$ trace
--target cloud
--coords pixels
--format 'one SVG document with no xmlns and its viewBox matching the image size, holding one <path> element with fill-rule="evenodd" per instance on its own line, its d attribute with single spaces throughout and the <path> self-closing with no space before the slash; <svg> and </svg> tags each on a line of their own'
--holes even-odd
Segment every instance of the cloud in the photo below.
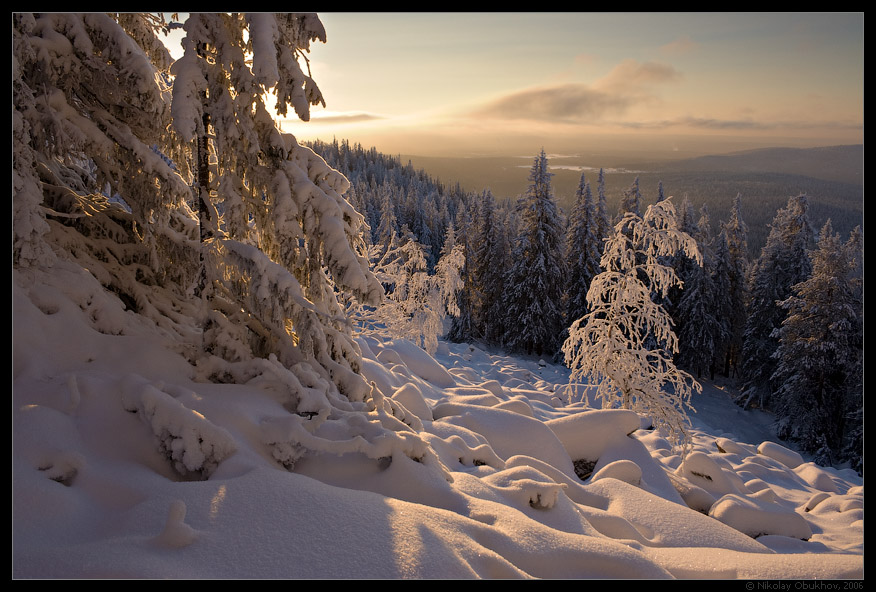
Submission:
<svg viewBox="0 0 876 592">
<path fill-rule="evenodd" d="M 476 115 L 506 119 L 529 119 L 563 121 L 601 118 L 608 114 L 622 113 L 628 105 L 627 100 L 594 90 L 583 84 L 571 83 L 557 86 L 531 88 L 504 96 L 476 111 Z"/>
<path fill-rule="evenodd" d="M 679 81 L 682 77 L 681 73 L 669 65 L 656 62 L 647 62 L 641 63 L 632 59 L 627 59 L 616 66 L 605 76 L 592 84 L 594 89 L 617 95 L 622 94 L 635 96 L 650 93 L 649 89 L 657 85 Z"/>
<path fill-rule="evenodd" d="M 367 113 L 334 113 L 328 114 L 312 113 L 311 122 L 315 124 L 337 124 L 367 122 L 385 119 L 383 116 Z"/>
<path fill-rule="evenodd" d="M 641 63 L 634 60 L 625 60 L 610 71 L 607 75 L 591 84 L 576 83 L 528 88 L 501 97 L 475 110 L 474 116 L 502 119 L 522 119 L 561 122 L 587 122 L 594 123 L 609 117 L 621 116 L 633 106 L 640 103 L 653 102 L 656 98 L 654 87 L 681 79 L 681 74 L 669 65 L 652 62 Z"/>
<path fill-rule="evenodd" d="M 656 130 L 679 127 L 715 130 L 748 130 L 769 129 L 779 126 L 773 125 L 767 125 L 751 120 L 727 120 L 715 118 L 693 117 L 681 117 L 681 118 L 646 121 L 614 122 L 625 128 Z"/>
</svg>

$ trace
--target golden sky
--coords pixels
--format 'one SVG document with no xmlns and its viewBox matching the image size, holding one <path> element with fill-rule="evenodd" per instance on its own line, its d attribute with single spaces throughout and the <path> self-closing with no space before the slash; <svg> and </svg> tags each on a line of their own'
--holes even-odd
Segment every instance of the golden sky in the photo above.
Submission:
<svg viewBox="0 0 876 592">
<path fill-rule="evenodd" d="M 326 108 L 313 108 L 311 122 L 283 121 L 283 129 L 302 139 L 347 139 L 390 154 L 449 155 L 504 154 L 637 149 L 725 152 L 745 147 L 855 144 L 863 142 L 863 13 L 416 13 L 319 13 L 327 33 L 327 42 L 313 44 L 309 57 L 312 74 L 326 98 Z"/>
</svg>

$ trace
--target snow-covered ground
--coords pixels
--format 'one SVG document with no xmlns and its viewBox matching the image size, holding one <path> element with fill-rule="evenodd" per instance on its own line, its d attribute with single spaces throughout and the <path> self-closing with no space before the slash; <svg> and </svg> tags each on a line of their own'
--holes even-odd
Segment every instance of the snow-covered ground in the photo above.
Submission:
<svg viewBox="0 0 876 592">
<path fill-rule="evenodd" d="M 710 578 L 781 579 L 863 578 L 863 481 L 855 472 L 819 467 L 773 441 L 769 415 L 738 409 L 721 386 L 709 382 L 695 398 L 693 449 L 684 462 L 646 420 L 624 410 L 599 410 L 581 393 L 567 393 L 568 369 L 443 341 L 434 357 L 403 341 L 362 334 L 363 373 L 390 402 L 396 416 L 381 418 L 385 426 L 396 422 L 399 437 L 417 433 L 431 451 L 420 463 L 405 455 L 374 459 L 357 452 L 301 458 L 290 472 L 276 458 L 264 435 L 289 416 L 270 381 L 230 384 L 192 382 L 192 368 L 173 346 L 125 312 L 114 298 L 97 293 L 85 308 L 64 296 L 67 289 L 85 290 L 89 276 L 60 276 L 37 282 L 13 270 L 13 578 Z M 209 469 L 207 480 L 180 477 L 168 459 Z M 127 325 L 123 335 L 99 333 L 91 327 Z"/>
</svg>

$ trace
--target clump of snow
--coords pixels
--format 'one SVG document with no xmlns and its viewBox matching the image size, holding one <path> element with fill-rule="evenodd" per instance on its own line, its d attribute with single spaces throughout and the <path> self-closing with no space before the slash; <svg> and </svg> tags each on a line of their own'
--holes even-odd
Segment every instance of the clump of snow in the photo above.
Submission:
<svg viewBox="0 0 876 592">
<path fill-rule="evenodd" d="M 139 414 L 151 429 L 157 442 L 159 451 L 171 460 L 175 469 L 183 475 L 190 473 L 199 473 L 208 478 L 221 461 L 235 452 L 236 446 L 232 437 L 227 431 L 214 425 L 201 414 L 188 408 L 170 395 L 149 384 L 137 384 L 122 393 L 122 404 L 127 411 Z"/>
<path fill-rule="evenodd" d="M 185 503 L 181 500 L 175 500 L 171 504 L 168 514 L 167 521 L 163 530 L 159 536 L 155 539 L 156 543 L 170 547 L 183 547 L 188 545 L 195 541 L 198 535 L 197 532 L 184 522 L 187 509 Z"/>
<path fill-rule="evenodd" d="M 797 452 L 773 442 L 765 441 L 757 447 L 757 452 L 780 462 L 784 465 L 791 469 L 795 469 L 804 462 L 803 457 Z"/>
<path fill-rule="evenodd" d="M 811 527 L 802 515 L 773 501 L 764 501 L 754 496 L 742 496 L 734 494 L 728 494 L 719 499 L 712 507 L 709 512 L 710 516 L 754 538 L 764 535 L 779 535 L 804 540 L 808 540 L 813 534 Z"/>
<path fill-rule="evenodd" d="M 317 405 L 312 413 L 296 413 L 277 361 L 264 360 L 249 380 L 221 384 L 201 382 L 173 339 L 107 298 L 88 298 L 89 307 L 79 307 L 83 287 L 94 285 L 65 268 L 63 277 L 13 270 L 13 578 L 237 579 L 304 578 L 390 579 L 411 578 L 637 578 L 812 579 L 863 578 L 863 479 L 852 471 L 818 466 L 779 444 L 760 416 L 738 410 L 726 391 L 709 385 L 691 401 L 696 409 L 689 454 L 683 458 L 664 433 L 632 411 L 594 408 L 586 392 L 570 399 L 568 368 L 494 353 L 464 344 L 442 343 L 432 356 L 410 343 L 366 333 L 356 338 L 364 359 L 360 370 L 372 392 L 365 402 L 334 400 L 330 409 Z M 119 331 L 101 332 L 108 317 Z"/>
</svg>

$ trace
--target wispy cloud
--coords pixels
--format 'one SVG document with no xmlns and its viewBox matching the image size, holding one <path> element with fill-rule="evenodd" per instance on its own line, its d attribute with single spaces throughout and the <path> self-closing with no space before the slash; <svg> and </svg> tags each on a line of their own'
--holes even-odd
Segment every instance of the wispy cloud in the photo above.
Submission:
<svg viewBox="0 0 876 592">
<path fill-rule="evenodd" d="M 670 65 L 657 62 L 640 62 L 628 58 L 616 66 L 605 76 L 593 83 L 593 88 L 617 95 L 640 95 L 653 92 L 652 88 L 658 85 L 680 81 L 683 75 Z"/>
<path fill-rule="evenodd" d="M 528 119 L 558 121 L 572 121 L 599 118 L 612 114 L 619 114 L 627 108 L 628 103 L 625 99 L 595 90 L 583 84 L 570 83 L 556 86 L 531 88 L 504 96 L 481 108 L 476 110 L 475 115 L 505 119 Z"/>
<path fill-rule="evenodd" d="M 628 109 L 636 104 L 653 101 L 656 97 L 654 87 L 681 79 L 681 74 L 669 65 L 652 62 L 641 63 L 634 60 L 626 60 L 611 70 L 607 75 L 591 84 L 573 83 L 529 88 L 503 96 L 475 110 L 474 114 L 480 117 L 507 119 L 523 119 L 560 122 L 595 122 L 604 118 L 622 116 Z"/>
<path fill-rule="evenodd" d="M 355 123 L 375 121 L 385 119 L 384 116 L 368 113 L 317 113 L 312 114 L 311 122 L 315 124 L 333 124 Z"/>
</svg>

